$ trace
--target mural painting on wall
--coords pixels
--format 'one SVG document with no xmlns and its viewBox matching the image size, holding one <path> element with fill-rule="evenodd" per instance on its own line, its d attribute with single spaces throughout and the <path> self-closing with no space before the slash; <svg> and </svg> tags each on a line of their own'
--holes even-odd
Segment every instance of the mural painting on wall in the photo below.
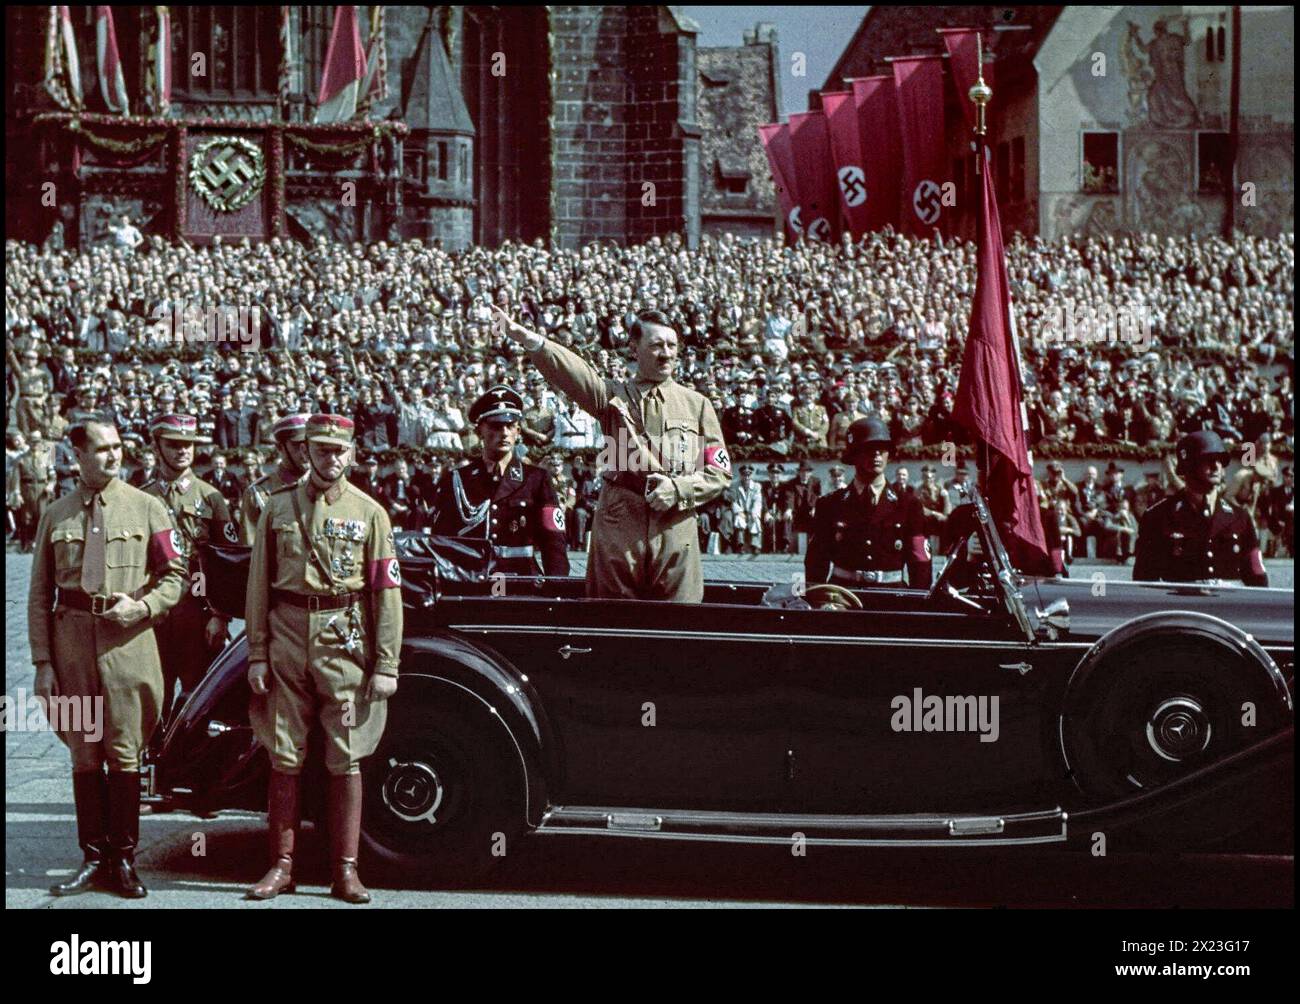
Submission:
<svg viewBox="0 0 1300 1004">
<path fill-rule="evenodd" d="M 1130 22 L 1123 52 L 1125 69 L 1128 76 L 1130 108 L 1137 120 L 1142 119 L 1141 106 L 1145 105 L 1146 116 L 1151 126 L 1172 129 L 1190 128 L 1198 122 L 1197 107 L 1187 92 L 1185 77 L 1185 49 L 1191 43 L 1187 17 L 1181 20 L 1183 34 L 1170 31 L 1170 19 L 1162 18 L 1155 22 L 1153 35 L 1150 41 L 1143 42 L 1138 24 Z"/>
<path fill-rule="evenodd" d="M 1191 191 L 1190 159 L 1186 141 L 1159 135 L 1128 133 L 1126 137 L 1127 161 L 1125 174 L 1129 182 L 1130 203 L 1128 217 L 1140 228 L 1168 234 L 1185 234 L 1204 231 L 1208 223 L 1204 210 L 1187 194 Z"/>
</svg>

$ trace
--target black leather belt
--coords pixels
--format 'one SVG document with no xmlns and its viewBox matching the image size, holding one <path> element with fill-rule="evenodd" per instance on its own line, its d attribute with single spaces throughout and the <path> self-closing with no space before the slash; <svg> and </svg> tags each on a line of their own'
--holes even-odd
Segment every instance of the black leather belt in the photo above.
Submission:
<svg viewBox="0 0 1300 1004">
<path fill-rule="evenodd" d="M 58 592 L 57 603 L 59 607 L 89 612 L 97 615 L 102 614 L 114 604 L 111 596 L 104 594 L 90 594 L 78 589 L 66 589 L 60 588 Z M 140 600 L 148 591 L 146 587 L 142 587 L 128 594 L 132 600 Z"/>
<path fill-rule="evenodd" d="M 903 581 L 903 575 L 902 570 L 860 570 L 848 569 L 832 564 L 830 578 L 832 582 L 845 585 L 855 585 L 885 583 L 898 583 Z"/>
<path fill-rule="evenodd" d="M 602 475 L 606 483 L 620 487 L 644 497 L 648 475 L 643 472 L 606 472 Z"/>
<path fill-rule="evenodd" d="M 308 595 L 272 588 L 270 592 L 272 605 L 283 603 L 311 611 L 328 611 L 345 609 L 362 598 L 362 592 L 356 592 L 328 595 Z"/>
</svg>

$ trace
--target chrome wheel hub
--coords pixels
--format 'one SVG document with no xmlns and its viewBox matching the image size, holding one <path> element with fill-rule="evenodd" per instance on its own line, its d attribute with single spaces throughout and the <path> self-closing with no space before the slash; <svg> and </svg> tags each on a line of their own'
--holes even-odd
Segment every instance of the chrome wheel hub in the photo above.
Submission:
<svg viewBox="0 0 1300 1004">
<path fill-rule="evenodd" d="M 1209 745 L 1211 734 L 1211 724 L 1202 706 L 1192 698 L 1180 697 L 1169 699 L 1161 703 L 1151 715 L 1146 726 L 1147 741 L 1153 751 L 1165 760 L 1179 762 L 1206 749 Z"/>
<path fill-rule="evenodd" d="M 418 822 L 427 820 L 431 824 L 437 824 L 436 813 L 443 801 L 445 793 L 443 785 L 436 771 L 424 761 L 400 761 L 390 758 L 388 771 L 382 786 L 382 795 L 385 806 L 398 818 L 406 822 Z"/>
</svg>

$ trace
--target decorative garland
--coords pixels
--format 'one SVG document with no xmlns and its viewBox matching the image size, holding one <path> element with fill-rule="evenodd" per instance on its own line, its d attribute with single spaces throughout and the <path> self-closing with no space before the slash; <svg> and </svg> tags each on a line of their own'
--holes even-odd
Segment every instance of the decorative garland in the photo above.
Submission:
<svg viewBox="0 0 1300 1004">
<path fill-rule="evenodd" d="M 233 131 L 256 131 L 278 126 L 290 133 L 337 135 L 357 134 L 368 130 L 374 139 L 391 132 L 405 137 L 411 129 L 405 122 L 396 120 L 364 121 L 322 124 L 292 123 L 281 120 L 254 122 L 240 120 L 184 117 L 124 116 L 96 113 L 44 112 L 33 116 L 33 124 L 60 123 L 68 127 L 75 121 L 91 124 L 138 128 L 161 128 L 172 130 L 179 127 L 200 128 L 218 128 Z"/>
<path fill-rule="evenodd" d="M 261 147 L 249 140 L 238 136 L 216 136 L 205 140 L 196 147 L 189 172 L 189 182 L 211 207 L 219 212 L 233 212 L 246 205 L 261 192 L 266 178 L 266 168 L 264 156 Z M 254 173 L 248 183 L 231 198 L 211 188 L 203 172 L 205 155 L 212 149 L 220 146 L 232 146 L 243 152 L 251 159 Z"/>
<path fill-rule="evenodd" d="M 271 167 L 270 192 L 270 232 L 273 237 L 283 237 L 285 228 L 285 187 L 284 156 L 284 129 L 278 126 L 270 128 L 268 137 Z"/>
<path fill-rule="evenodd" d="M 175 186 L 175 207 L 176 217 L 173 230 L 174 235 L 178 237 L 184 229 L 187 221 L 187 171 L 188 156 L 186 147 L 188 134 L 187 126 L 181 125 L 175 132 L 175 149 L 173 165 Z"/>
<path fill-rule="evenodd" d="M 143 153 L 165 141 L 167 132 L 146 134 L 133 141 L 120 141 L 96 135 L 85 128 L 79 119 L 73 118 L 68 124 L 69 131 L 76 133 L 91 145 L 120 154 L 130 155 Z"/>
<path fill-rule="evenodd" d="M 354 157 L 369 148 L 372 143 L 382 140 L 382 135 L 377 128 L 372 136 L 359 139 L 352 142 L 333 145 L 316 143 L 303 136 L 295 135 L 291 133 L 286 136 L 287 140 L 297 148 L 325 156 Z"/>
</svg>

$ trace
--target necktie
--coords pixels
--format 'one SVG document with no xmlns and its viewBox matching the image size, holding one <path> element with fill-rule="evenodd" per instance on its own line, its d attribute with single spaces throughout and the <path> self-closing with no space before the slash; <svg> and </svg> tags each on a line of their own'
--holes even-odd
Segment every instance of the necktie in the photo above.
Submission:
<svg viewBox="0 0 1300 1004">
<path fill-rule="evenodd" d="M 647 434 L 652 440 L 656 440 L 662 435 L 663 429 L 660 390 L 656 387 L 649 389 L 643 393 L 642 398 L 644 423 Z"/>
<path fill-rule="evenodd" d="M 85 546 L 81 576 L 81 588 L 86 594 L 97 595 L 103 593 L 106 576 L 106 554 L 102 496 L 97 491 L 92 498 L 90 524 Z"/>
</svg>

